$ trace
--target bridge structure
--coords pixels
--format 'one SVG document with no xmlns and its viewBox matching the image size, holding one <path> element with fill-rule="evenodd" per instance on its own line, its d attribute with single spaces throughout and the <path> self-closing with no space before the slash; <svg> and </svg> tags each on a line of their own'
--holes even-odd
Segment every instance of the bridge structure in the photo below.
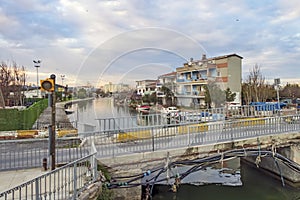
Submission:
<svg viewBox="0 0 300 200">
<path fill-rule="evenodd" d="M 219 160 L 225 159 L 226 152 L 233 150 L 244 151 L 244 156 L 247 157 L 247 153 L 252 149 L 256 150 L 257 154 L 250 154 L 256 156 L 254 160 L 248 159 L 251 162 L 262 165 L 268 170 L 276 173 L 292 182 L 300 182 L 299 173 L 294 170 L 292 176 L 289 169 L 283 170 L 284 164 L 277 166 L 270 165 L 269 161 L 264 162 L 261 155 L 267 151 L 273 153 L 273 155 L 282 154 L 296 166 L 300 161 L 299 155 L 300 125 L 300 115 L 296 114 L 288 115 L 279 115 L 279 113 L 273 113 L 273 115 L 255 117 L 239 118 L 233 118 L 226 120 L 217 112 L 214 118 L 205 114 L 201 115 L 201 123 L 197 118 L 195 121 L 195 115 L 181 115 L 182 118 L 174 117 L 167 119 L 167 123 L 160 123 L 162 119 L 155 117 L 151 119 L 147 115 L 143 120 L 149 121 L 144 125 L 138 126 L 125 120 L 126 126 L 121 126 L 125 119 L 98 119 L 99 124 L 112 124 L 106 126 L 106 128 L 90 132 L 80 133 L 79 136 L 82 141 L 75 149 L 84 149 L 80 154 L 84 159 L 84 163 L 94 163 L 95 158 L 98 163 L 106 165 L 116 177 L 119 174 L 132 176 L 138 174 L 147 174 L 158 166 L 168 166 L 176 161 L 200 159 L 214 155 L 218 155 Z M 33 184 L 34 189 L 32 195 L 38 197 L 40 195 L 46 199 L 51 199 L 51 194 L 55 193 L 57 186 L 53 181 L 57 175 L 44 175 L 37 179 L 38 183 L 33 180 L 29 183 L 22 184 L 22 185 L 0 194 L 0 198 L 5 195 L 7 196 L 14 191 L 20 195 L 23 187 Z M 77 191 L 76 187 L 78 179 L 76 175 L 78 168 L 78 162 L 82 163 L 82 159 L 78 159 L 74 161 L 70 161 L 72 169 L 60 173 L 58 167 L 57 172 L 61 177 L 58 183 L 61 187 L 60 191 L 65 195 L 69 192 L 70 187 Z M 86 167 L 80 169 L 80 173 L 82 177 L 89 173 L 90 166 L 86 165 L 81 165 Z M 118 185 L 125 188 L 123 194 L 129 198 L 133 198 L 132 191 L 128 192 L 126 185 Z M 135 197 L 140 198 L 141 184 L 141 180 L 136 179 L 135 181 L 139 181 Z M 5 149 L 1 147 L 1 154 L 0 158 L 8 158 L 3 155 L 8 153 Z M 43 184 L 46 189 L 42 192 L 38 190 Z M 92 180 L 97 180 L 96 172 L 94 172 Z M 36 154 L 32 153 L 24 155 L 29 157 Z M 50 185 L 47 190 L 47 184 L 50 180 Z M 19 159 L 7 160 L 11 162 Z M 80 179 L 80 183 L 85 182 Z M 88 159 L 92 159 L 91 161 L 87 162 Z M 74 194 L 72 197 L 77 198 Z"/>
<path fill-rule="evenodd" d="M 157 167 L 166 171 L 176 162 L 184 160 L 194 160 L 217 155 L 219 162 L 223 162 L 227 153 L 233 150 L 239 151 L 243 155 L 235 155 L 267 171 L 278 176 L 282 181 L 283 185 L 287 183 L 299 186 L 300 180 L 300 115 L 297 114 L 293 115 L 281 115 L 242 119 L 208 121 L 204 123 L 192 122 L 185 122 L 166 125 L 154 125 L 148 126 L 106 130 L 84 134 L 84 145 L 88 145 L 95 144 L 97 151 L 97 161 L 109 167 L 114 173 L 115 177 L 130 177 L 137 175 L 142 177 L 150 172 L 156 171 Z M 136 180 L 132 182 L 132 180 L 124 179 L 116 184 L 116 178 L 113 183 L 110 183 L 112 187 L 124 188 L 121 194 L 127 197 L 139 199 L 141 188 L 137 187 L 135 192 L 126 188 L 135 185 L 147 185 L 144 179 Z M 277 154 L 288 159 L 290 163 L 280 162 L 276 156 Z M 148 178 L 156 183 L 153 177 Z M 175 183 L 175 177 L 173 177 L 173 183 Z"/>
</svg>

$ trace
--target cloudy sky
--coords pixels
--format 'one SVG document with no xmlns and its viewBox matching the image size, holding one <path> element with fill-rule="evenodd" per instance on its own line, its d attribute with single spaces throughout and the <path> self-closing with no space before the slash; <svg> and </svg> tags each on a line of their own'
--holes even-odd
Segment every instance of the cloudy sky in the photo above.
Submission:
<svg viewBox="0 0 300 200">
<path fill-rule="evenodd" d="M 294 0 L 195 0 L 188 1 L 164 0 L 118 0 L 8 0 L 0 0 L 0 60 L 8 63 L 14 61 L 19 65 L 25 66 L 28 74 L 28 81 L 36 83 L 36 69 L 33 65 L 33 60 L 42 60 L 39 72 L 40 79 L 44 79 L 53 73 L 57 75 L 57 81 L 61 83 L 61 75 L 65 75 L 64 84 L 74 85 L 91 83 L 99 85 L 109 81 L 116 83 L 127 82 L 133 84 L 134 80 L 149 79 L 156 79 L 157 75 L 173 71 L 184 62 L 192 57 L 199 60 L 204 52 L 209 57 L 233 53 L 240 54 L 243 58 L 243 77 L 245 77 L 251 68 L 256 64 L 260 66 L 265 77 L 271 81 L 279 76 L 283 82 L 293 82 L 300 83 L 300 66 L 298 62 L 300 55 L 300 0 Z"/>
</svg>

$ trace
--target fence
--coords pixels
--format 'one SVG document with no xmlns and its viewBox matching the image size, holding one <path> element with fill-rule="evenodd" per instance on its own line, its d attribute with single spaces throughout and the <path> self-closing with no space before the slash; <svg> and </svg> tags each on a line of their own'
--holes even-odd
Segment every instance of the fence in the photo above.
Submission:
<svg viewBox="0 0 300 200">
<path fill-rule="evenodd" d="M 48 139 L 27 139 L 23 140 L 18 140 L 0 141 L 0 170 L 12 170 L 28 168 L 41 167 L 43 159 L 49 157 L 48 148 L 49 146 Z M 77 139 L 70 139 L 60 138 L 56 140 L 56 160 L 57 164 L 66 163 L 70 162 L 88 155 L 88 149 L 84 147 L 80 147 L 81 140 Z"/>
<path fill-rule="evenodd" d="M 33 199 L 37 200 L 42 199 L 76 199 L 79 193 L 87 186 L 92 182 L 96 180 L 98 176 L 97 169 L 97 162 L 95 158 L 96 153 L 95 151 L 89 155 L 74 161 L 64 166 L 47 173 L 6 191 L 0 194 L 0 199 L 4 198 L 5 200 L 22 199 Z"/>
<path fill-rule="evenodd" d="M 204 123 L 191 123 L 171 125 L 161 125 L 135 128 L 111 130 L 109 134 L 104 131 L 89 133 L 85 134 L 87 144 L 92 141 L 96 143 L 99 157 L 112 157 L 126 154 L 144 152 L 157 151 L 167 149 L 195 146 L 206 144 L 211 144 L 249 138 L 258 136 L 292 132 L 300 130 L 300 115 L 292 115 L 290 116 L 282 116 L 263 118 L 253 118 L 245 120 L 242 119 L 233 121 L 219 121 Z"/>
<path fill-rule="evenodd" d="M 219 120 L 230 119 L 239 119 L 257 117 L 271 117 L 288 114 L 290 115 L 297 114 L 297 109 L 288 109 L 276 110 L 272 104 L 268 105 L 262 105 L 244 106 L 240 106 L 228 108 L 221 108 L 203 109 L 196 111 L 183 111 L 175 113 L 161 113 L 147 114 L 139 113 L 135 115 L 123 117 L 105 118 L 95 119 L 98 123 L 98 131 L 105 131 L 110 132 L 119 129 L 119 130 L 124 129 L 141 127 L 146 126 L 172 125 L 179 124 L 191 123 L 200 122 L 207 122 Z"/>
<path fill-rule="evenodd" d="M 60 129 L 72 129 L 77 128 L 77 123 L 76 121 L 68 122 L 60 122 L 56 121 L 56 123 L 55 123 L 57 128 Z M 50 121 L 48 122 L 44 122 L 36 121 L 34 125 L 34 128 L 38 130 L 47 130 L 48 126 L 50 125 Z"/>
</svg>

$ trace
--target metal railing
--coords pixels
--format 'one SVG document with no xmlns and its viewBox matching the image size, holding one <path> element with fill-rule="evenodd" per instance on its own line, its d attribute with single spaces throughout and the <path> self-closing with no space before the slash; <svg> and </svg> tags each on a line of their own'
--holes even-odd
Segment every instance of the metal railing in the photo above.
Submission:
<svg viewBox="0 0 300 200">
<path fill-rule="evenodd" d="M 97 162 L 95 156 L 97 152 L 93 152 L 93 153 L 89 155 L 74 161 L 64 166 L 37 177 L 20 185 L 10 189 L 4 192 L 0 193 L 0 199 L 10 200 L 19 199 L 33 199 L 37 200 L 44 199 L 77 199 L 79 193 L 87 186 L 91 183 L 96 181 L 98 177 L 97 168 Z"/>
<path fill-rule="evenodd" d="M 106 131 L 102 131 L 83 134 L 87 141 L 85 142 L 89 147 L 90 142 L 95 142 L 98 152 L 97 157 L 113 157 L 131 153 L 148 152 L 169 149 L 180 148 L 225 142 L 262 136 L 265 135 L 273 135 L 283 133 L 295 132 L 300 130 L 300 115 L 292 115 L 290 116 L 282 116 L 262 118 L 253 118 L 251 119 L 230 121 L 226 120 L 204 123 L 191 123 L 172 125 L 162 125 L 134 128 L 111 131 L 108 135 Z"/>
<path fill-rule="evenodd" d="M 48 149 L 49 145 L 48 139 L 35 139 L 13 140 L 8 140 L 0 141 L 0 171 L 7 170 L 13 170 L 29 168 L 42 167 L 43 158 L 44 159 L 49 157 Z M 80 146 L 81 142 L 78 138 L 70 139 L 60 138 L 56 140 L 56 164 L 68 163 L 70 162 L 88 155 L 88 148 Z"/>
<path fill-rule="evenodd" d="M 77 122 L 75 121 L 71 121 L 73 122 L 56 122 L 56 127 L 60 129 L 72 129 L 77 128 Z M 47 130 L 49 125 L 50 125 L 50 122 L 44 122 L 36 121 L 34 125 L 33 124 L 34 129 L 43 130 Z"/>
<path fill-rule="evenodd" d="M 201 109 L 193 111 L 181 111 L 177 113 L 169 113 L 171 114 L 157 112 L 153 114 L 148 114 L 140 113 L 136 115 L 121 117 L 104 118 L 96 119 L 98 127 L 96 127 L 98 131 L 105 131 L 110 132 L 119 129 L 124 129 L 141 127 L 146 126 L 172 125 L 199 122 L 206 122 L 218 120 L 223 119 L 238 119 L 260 117 L 268 117 L 283 116 L 287 113 L 288 115 L 297 114 L 297 110 L 288 110 L 286 109 L 276 110 L 273 104 L 268 105 L 240 106 L 225 108 Z"/>
</svg>

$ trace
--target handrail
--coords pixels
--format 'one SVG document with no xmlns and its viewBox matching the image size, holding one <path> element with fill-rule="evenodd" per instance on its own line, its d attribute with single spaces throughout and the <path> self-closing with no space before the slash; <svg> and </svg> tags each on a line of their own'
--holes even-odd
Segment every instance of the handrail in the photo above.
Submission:
<svg viewBox="0 0 300 200">
<path fill-rule="evenodd" d="M 0 193 L 0 197 L 5 197 L 5 199 L 22 199 L 30 197 L 32 198 L 34 197 L 37 199 L 47 198 L 51 199 L 62 198 L 67 199 L 71 198 L 75 199 L 77 195 L 77 191 L 85 187 L 86 184 L 97 179 L 98 174 L 94 170 L 91 174 L 91 165 L 93 161 L 89 161 L 89 159 L 95 159 L 96 152 L 69 163 L 61 167 L 51 171 L 47 173 L 36 177 L 19 185 Z M 92 176 L 91 179 L 85 179 L 89 174 Z M 73 193 L 70 192 L 73 191 Z"/>
</svg>

